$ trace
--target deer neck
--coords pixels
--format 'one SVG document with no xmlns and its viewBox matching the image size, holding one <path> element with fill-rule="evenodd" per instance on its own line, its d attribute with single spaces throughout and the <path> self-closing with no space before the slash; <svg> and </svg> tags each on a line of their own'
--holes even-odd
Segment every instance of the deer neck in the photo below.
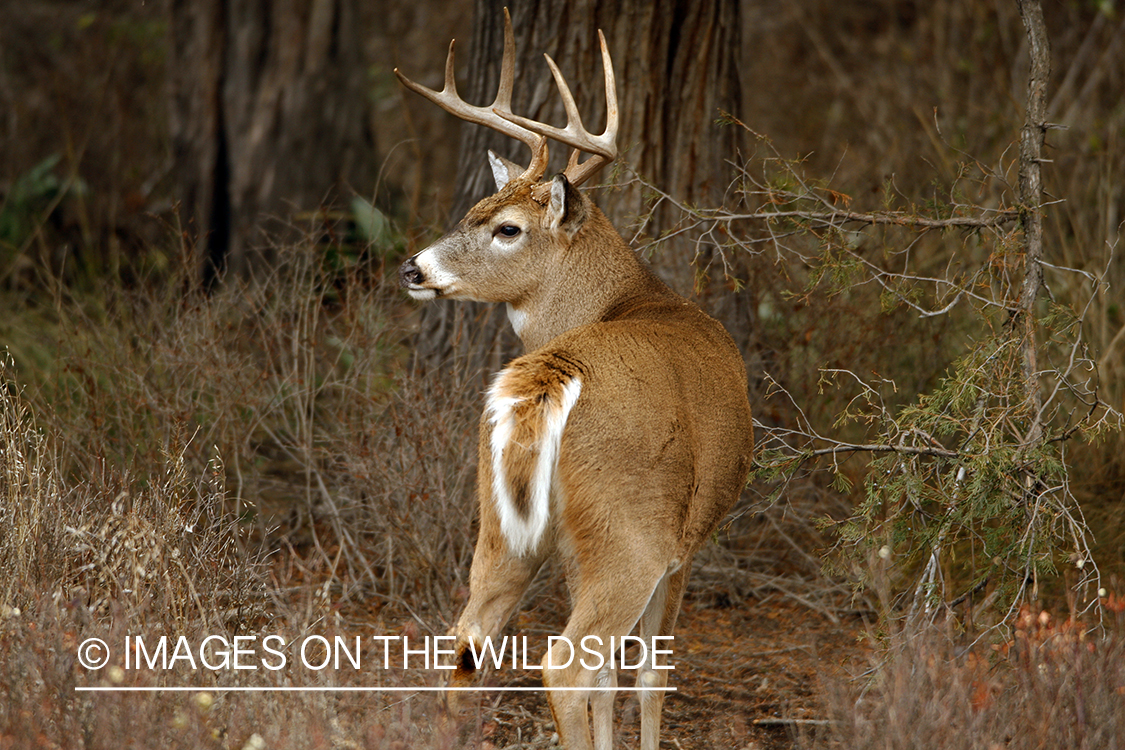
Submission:
<svg viewBox="0 0 1125 750">
<path fill-rule="evenodd" d="M 570 246 L 560 249 L 558 261 L 546 264 L 544 275 L 534 293 L 521 300 L 507 303 L 508 318 L 529 353 L 543 346 L 556 337 L 576 327 L 608 319 L 614 311 L 630 306 L 631 298 L 642 299 L 650 295 L 652 283 L 660 284 L 642 264 L 601 212 L 595 208 L 594 215 L 575 236 Z"/>
</svg>

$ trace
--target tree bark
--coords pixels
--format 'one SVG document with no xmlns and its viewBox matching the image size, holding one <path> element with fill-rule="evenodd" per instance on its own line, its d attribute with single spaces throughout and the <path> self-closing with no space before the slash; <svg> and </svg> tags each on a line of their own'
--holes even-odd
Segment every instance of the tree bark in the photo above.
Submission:
<svg viewBox="0 0 1125 750">
<path fill-rule="evenodd" d="M 542 54 L 551 54 L 571 87 L 587 129 L 600 133 L 605 124 L 605 101 L 597 29 L 604 31 L 615 67 L 621 116 L 618 158 L 669 193 L 692 204 L 717 205 L 722 199 L 728 172 L 724 160 L 734 156 L 739 135 L 735 129 L 716 124 L 720 111 L 739 112 L 741 93 L 736 68 L 741 40 L 738 0 L 672 0 L 660 4 L 636 0 L 530 0 L 511 9 L 516 42 L 516 80 L 512 111 L 540 121 L 563 125 L 567 118 Z M 519 350 L 501 315 L 479 307 L 436 305 L 425 309 L 419 343 L 425 357 L 443 360 L 461 343 L 460 354 L 472 356 L 465 343 L 493 352 L 481 365 L 498 362 Z M 503 9 L 508 0 L 476 0 L 470 50 L 458 60 L 458 70 L 468 72 L 468 82 L 461 87 L 463 97 L 473 104 L 485 104 L 495 97 L 503 48 Z M 481 126 L 465 124 L 462 131 L 455 202 L 449 219 L 452 225 L 475 203 L 495 190 L 485 153 L 489 148 L 523 165 L 530 160 L 526 147 Z M 654 269 L 681 293 L 691 293 L 698 280 L 698 252 L 693 243 L 663 243 L 652 258 Z M 646 210 L 646 198 L 637 185 L 603 192 L 595 200 L 620 230 Z M 646 228 L 646 234 L 657 237 L 674 218 L 661 211 Z M 555 144 L 548 173 L 562 169 L 570 153 Z M 595 179 L 612 182 L 613 169 Z M 470 336 L 464 325 L 477 327 Z"/>
<path fill-rule="evenodd" d="M 1019 300 L 1011 321 L 1013 335 L 1022 336 L 1023 376 L 1026 397 L 1033 416 L 1024 442 L 1030 445 L 1038 442 L 1042 436 L 1042 395 L 1039 382 L 1035 306 L 1043 281 L 1042 151 L 1048 126 L 1046 119 L 1046 93 L 1050 72 L 1050 49 L 1040 0 L 1019 0 L 1020 13 L 1028 36 L 1030 60 L 1028 79 L 1026 119 L 1020 138 L 1019 181 L 1020 220 L 1023 228 L 1024 260 L 1024 275 L 1019 291 Z"/>
<path fill-rule="evenodd" d="M 365 114 L 367 98 L 356 0 L 170 0 L 170 122 L 175 173 L 180 190 L 181 212 L 188 234 L 204 244 L 210 275 L 226 268 L 242 277 L 252 274 L 255 264 L 271 257 L 263 242 L 263 218 L 276 218 L 283 238 L 293 214 L 316 209 L 347 189 L 367 190 L 372 186 L 375 167 L 373 141 Z"/>
</svg>

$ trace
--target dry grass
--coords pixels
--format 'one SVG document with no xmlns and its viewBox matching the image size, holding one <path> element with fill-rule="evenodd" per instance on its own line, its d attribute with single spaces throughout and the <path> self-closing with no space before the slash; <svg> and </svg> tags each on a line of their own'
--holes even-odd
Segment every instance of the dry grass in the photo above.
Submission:
<svg viewBox="0 0 1125 750">
<path fill-rule="evenodd" d="M 409 613 L 425 625 L 408 632 L 414 636 L 443 631 L 472 538 L 467 484 L 474 418 L 447 411 L 456 394 L 436 402 L 407 387 L 391 396 L 387 350 L 362 352 L 346 361 L 341 352 L 362 345 L 372 325 L 385 327 L 373 306 L 348 313 L 333 284 L 280 270 L 269 291 L 245 289 L 206 296 L 122 295 L 115 304 L 126 313 L 99 327 L 75 325 L 79 311 L 60 309 L 60 367 L 34 391 L 20 384 L 10 360 L 5 360 L 0 381 L 0 688 L 9 698 L 0 709 L 0 747 L 254 747 L 255 734 L 269 747 L 444 747 L 452 740 L 435 699 L 415 695 L 223 693 L 223 687 L 406 685 L 437 680 L 424 670 L 285 671 L 121 670 L 126 635 L 184 637 L 196 645 L 206 637 L 279 633 L 291 644 L 308 634 L 398 634 Z M 283 488 L 285 502 L 302 509 L 281 528 L 253 512 L 254 501 L 279 503 L 254 491 Z M 115 653 L 109 668 L 87 671 L 74 658 L 88 637 L 102 637 Z M 77 693 L 76 686 L 198 686 L 191 693 Z M 394 605 L 392 618 L 365 616 L 359 604 Z M 237 455 L 242 464 L 236 479 L 221 456 Z M 443 588 L 450 596 L 425 599 L 418 592 Z M 278 454 L 290 461 L 283 473 L 275 468 Z M 375 663 L 378 649 L 371 643 L 365 657 Z"/>
<path fill-rule="evenodd" d="M 131 482 L 152 483 L 175 458 L 178 473 L 201 482 L 206 474 L 220 484 L 226 509 L 275 548 L 307 550 L 331 571 L 340 595 L 404 602 L 404 591 L 440 580 L 451 582 L 463 574 L 471 531 L 470 477 L 474 469 L 475 402 L 481 386 L 442 379 L 423 382 L 398 375 L 403 330 L 388 319 L 398 307 L 366 273 L 341 271 L 327 262 L 321 249 L 312 242 L 284 249 L 267 278 L 210 292 L 194 279 L 195 263 L 187 252 L 169 276 L 137 289 L 115 288 L 97 297 L 58 295 L 49 317 L 38 311 L 22 313 L 7 324 L 13 329 L 47 328 L 54 335 L 53 356 L 35 355 L 45 343 L 29 334 L 14 338 L 30 342 L 16 356 L 47 365 L 20 371 L 28 385 L 27 417 L 52 438 L 57 469 L 63 476 L 78 476 L 112 499 Z M 426 602 L 427 614 L 449 616 L 448 602 Z M 427 532 L 420 518 L 428 514 L 438 526 Z"/>
<path fill-rule="evenodd" d="M 0 488 L 4 522 L 0 528 L 0 601 L 4 607 L 32 611 L 47 601 L 80 609 L 93 619 L 110 615 L 176 631 L 193 624 L 225 629 L 252 620 L 254 602 L 261 599 L 261 561 L 239 548 L 240 530 L 234 518 L 223 511 L 222 466 L 216 459 L 202 476 L 188 476 L 181 445 L 166 445 L 163 459 L 143 481 L 130 481 L 123 473 L 113 472 L 116 482 L 89 483 L 65 475 L 60 468 L 58 435 L 42 432 L 35 422 L 19 387 L 12 379 L 9 361 L 0 371 L 0 435 L 3 441 L 3 472 Z"/>
<path fill-rule="evenodd" d="M 182 670 L 165 673 L 133 670 L 113 672 L 120 660 L 98 673 L 79 668 L 73 659 L 78 644 L 88 637 L 101 637 L 112 645 L 137 628 L 117 614 L 109 623 L 90 621 L 79 607 L 47 605 L 0 621 L 0 686 L 7 698 L 0 707 L 0 747 L 107 748 L 289 748 L 293 749 L 451 747 L 455 730 L 444 725 L 436 698 L 407 694 L 301 692 L 297 693 L 225 692 L 224 688 L 267 688 L 291 685 L 292 680 L 261 669 L 251 672 L 186 673 Z M 346 674 L 328 680 L 317 674 L 293 674 L 304 686 L 356 686 L 373 684 Z M 137 688 L 198 686 L 188 692 L 78 692 L 75 688 L 90 686 Z M 380 676 L 380 685 L 407 685 L 400 673 Z M 196 639 L 214 631 L 192 629 L 187 636 Z"/>
<path fill-rule="evenodd" d="M 13 699 L 0 708 L 0 747 L 48 744 L 61 747 L 242 747 L 256 732 L 272 747 L 442 747 L 450 741 L 435 700 L 422 695 L 228 694 L 221 687 L 299 685 L 407 685 L 437 681 L 435 672 L 397 669 L 339 673 L 128 670 L 114 678 L 121 654 L 103 671 L 84 670 L 75 660 L 78 644 L 93 636 L 119 647 L 126 635 L 185 637 L 195 645 L 207 636 L 282 634 L 290 644 L 308 635 L 364 635 L 367 661 L 380 655 L 367 634 L 423 636 L 442 632 L 458 607 L 473 536 L 471 491 L 479 382 L 413 379 L 396 374 L 401 330 L 387 319 L 396 307 L 366 274 L 341 272 L 312 243 L 285 249 L 268 280 L 209 293 L 192 280 L 193 259 L 139 288 L 116 287 L 96 296 L 58 294 L 52 311 L 15 307 L 5 325 L 18 331 L 46 324 L 47 336 L 19 338 L 37 366 L 21 369 L 6 357 L 0 381 L 0 685 Z M 202 709 L 194 694 L 74 693 L 75 686 L 194 686 L 213 691 L 214 705 Z"/>
<path fill-rule="evenodd" d="M 1105 600 L 1108 620 L 1103 627 L 1070 619 L 1057 621 L 1046 611 L 1023 610 L 1013 624 L 1011 639 L 991 646 L 931 625 L 919 630 L 903 629 L 887 639 L 886 648 L 868 674 L 836 687 L 826 699 L 832 722 L 815 737 L 804 737 L 799 746 L 813 748 L 969 748 L 1020 750 L 1024 748 L 1119 748 L 1125 746 L 1125 714 L 1120 710 L 1125 690 L 1125 601 L 1112 596 Z"/>
</svg>

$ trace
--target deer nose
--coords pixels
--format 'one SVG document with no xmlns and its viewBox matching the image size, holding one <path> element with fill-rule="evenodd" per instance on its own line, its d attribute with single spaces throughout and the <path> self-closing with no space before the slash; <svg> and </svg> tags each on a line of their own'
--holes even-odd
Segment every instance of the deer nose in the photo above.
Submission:
<svg viewBox="0 0 1125 750">
<path fill-rule="evenodd" d="M 399 271 L 400 287 L 406 287 L 421 284 L 424 279 L 423 273 L 414 262 L 414 256 L 404 261 L 400 267 Z"/>
</svg>

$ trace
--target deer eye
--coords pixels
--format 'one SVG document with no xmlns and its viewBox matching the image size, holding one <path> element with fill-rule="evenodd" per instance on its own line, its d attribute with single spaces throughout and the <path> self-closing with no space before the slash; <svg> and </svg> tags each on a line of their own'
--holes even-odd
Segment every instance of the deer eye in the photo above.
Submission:
<svg viewBox="0 0 1125 750">
<path fill-rule="evenodd" d="M 519 227 L 509 224 L 503 224 L 496 231 L 496 233 L 505 237 L 510 238 L 517 236 L 521 231 Z"/>
</svg>

